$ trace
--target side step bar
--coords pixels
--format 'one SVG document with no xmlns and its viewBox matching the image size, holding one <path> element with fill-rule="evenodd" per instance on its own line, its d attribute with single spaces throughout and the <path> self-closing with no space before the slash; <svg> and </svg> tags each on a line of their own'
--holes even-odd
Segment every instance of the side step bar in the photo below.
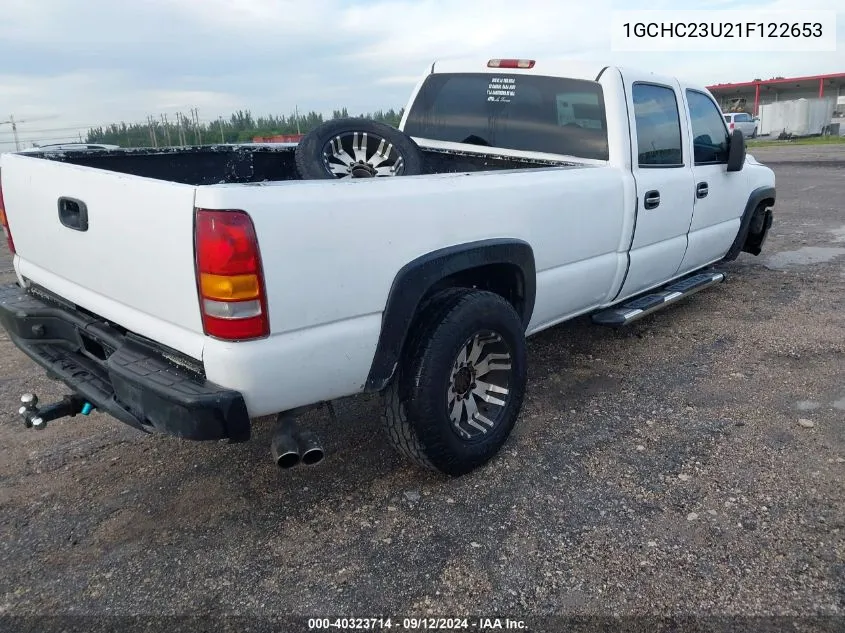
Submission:
<svg viewBox="0 0 845 633">
<path fill-rule="evenodd" d="M 661 290 L 642 296 L 615 307 L 609 308 L 596 313 L 592 316 L 592 320 L 595 324 L 618 327 L 626 325 L 660 309 L 725 280 L 726 276 L 724 272 L 710 271 L 693 275 L 674 282 Z"/>
</svg>

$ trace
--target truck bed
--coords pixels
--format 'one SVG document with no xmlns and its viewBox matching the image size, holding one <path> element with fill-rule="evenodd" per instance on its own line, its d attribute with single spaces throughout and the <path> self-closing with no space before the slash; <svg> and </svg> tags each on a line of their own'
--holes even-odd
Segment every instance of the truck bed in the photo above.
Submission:
<svg viewBox="0 0 845 633">
<path fill-rule="evenodd" d="M 97 151 L 75 151 L 32 153 L 28 155 L 77 165 L 197 186 L 202 185 L 282 181 L 299 179 L 294 162 L 295 145 L 218 145 L 187 147 L 143 148 Z M 425 160 L 425 173 L 429 174 L 556 167 L 570 164 L 563 161 L 545 161 L 448 150 L 423 149 Z"/>
</svg>

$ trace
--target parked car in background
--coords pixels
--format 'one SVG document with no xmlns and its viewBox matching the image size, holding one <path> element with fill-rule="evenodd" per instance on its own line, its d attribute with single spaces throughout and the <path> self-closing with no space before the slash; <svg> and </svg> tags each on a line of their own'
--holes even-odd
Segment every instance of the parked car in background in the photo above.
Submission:
<svg viewBox="0 0 845 633">
<path fill-rule="evenodd" d="M 757 135 L 759 120 L 746 113 L 725 113 L 724 117 L 731 133 L 735 129 L 739 129 L 746 138 L 755 138 Z"/>
</svg>

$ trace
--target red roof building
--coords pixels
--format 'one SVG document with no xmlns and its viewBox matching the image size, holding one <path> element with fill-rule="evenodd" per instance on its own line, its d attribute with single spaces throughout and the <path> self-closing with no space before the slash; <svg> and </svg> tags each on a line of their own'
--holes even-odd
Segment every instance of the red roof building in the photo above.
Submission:
<svg viewBox="0 0 845 633">
<path fill-rule="evenodd" d="M 253 143 L 298 143 L 303 138 L 304 134 L 292 134 L 290 135 L 278 135 L 263 137 L 257 136 L 253 138 Z"/>
<path fill-rule="evenodd" d="M 737 83 L 718 84 L 707 87 L 719 102 L 723 110 L 727 110 L 731 101 L 735 99 L 746 99 L 746 111 L 754 115 L 759 115 L 759 105 L 786 100 L 835 96 L 840 103 L 845 97 L 845 73 L 786 78 L 777 78 Z"/>
</svg>

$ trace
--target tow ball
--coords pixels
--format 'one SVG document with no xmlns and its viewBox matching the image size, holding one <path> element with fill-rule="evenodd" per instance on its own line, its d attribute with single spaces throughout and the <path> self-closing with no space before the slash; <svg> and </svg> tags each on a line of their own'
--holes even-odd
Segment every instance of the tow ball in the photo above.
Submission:
<svg viewBox="0 0 845 633">
<path fill-rule="evenodd" d="M 75 395 L 66 395 L 59 401 L 39 408 L 37 394 L 28 393 L 21 396 L 21 405 L 19 413 L 23 420 L 26 428 L 45 429 L 48 422 L 64 417 L 73 417 L 78 414 L 87 415 L 95 408 L 83 398 Z"/>
</svg>

